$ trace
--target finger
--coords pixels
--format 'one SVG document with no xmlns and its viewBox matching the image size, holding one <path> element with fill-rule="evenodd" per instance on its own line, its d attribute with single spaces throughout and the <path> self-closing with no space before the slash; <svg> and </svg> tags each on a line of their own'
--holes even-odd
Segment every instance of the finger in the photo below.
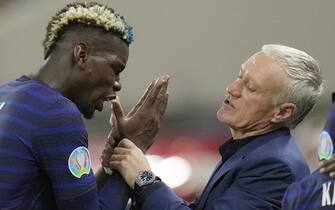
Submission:
<svg viewBox="0 0 335 210">
<path fill-rule="evenodd" d="M 329 165 L 335 162 L 335 156 L 333 156 L 328 160 L 323 160 L 319 162 L 319 167 L 322 168 L 328 167 Z"/>
<path fill-rule="evenodd" d="M 112 100 L 113 112 L 116 119 L 116 122 L 121 124 L 121 120 L 122 121 L 124 116 L 124 112 L 122 106 L 118 97 L 117 98 L 117 99 Z"/>
<path fill-rule="evenodd" d="M 158 95 L 164 84 L 166 84 L 169 78 L 169 76 L 161 76 L 158 80 L 156 84 L 154 86 L 152 90 L 148 96 L 147 100 L 145 102 L 146 108 L 150 109 L 157 99 Z"/>
<path fill-rule="evenodd" d="M 110 162 L 115 161 L 121 161 L 125 159 L 126 159 L 127 156 L 125 155 L 121 155 L 113 154 L 110 159 Z"/>
<path fill-rule="evenodd" d="M 112 154 L 112 151 L 105 148 L 102 153 L 100 157 L 100 161 L 101 163 L 104 167 L 108 167 L 109 161 Z"/>
<path fill-rule="evenodd" d="M 117 121 L 115 115 L 114 116 L 113 114 L 112 119 L 113 126 L 116 126 L 117 128 Z"/>
<path fill-rule="evenodd" d="M 165 96 L 165 98 L 164 98 L 159 106 L 159 112 L 160 116 L 159 116 L 161 119 L 164 114 L 167 107 L 168 101 L 169 93 L 166 93 Z"/>
<path fill-rule="evenodd" d="M 123 141 L 122 139 L 118 145 L 118 147 L 130 149 L 132 148 L 136 148 L 137 147 L 133 142 L 128 139 L 124 138 Z"/>
<path fill-rule="evenodd" d="M 152 81 L 150 85 L 148 87 L 144 94 L 137 103 L 131 110 L 128 114 L 129 117 L 133 116 L 137 111 L 144 103 L 148 96 L 154 86 L 154 85 L 157 81 L 158 80 L 153 80 L 155 81 Z"/>
<path fill-rule="evenodd" d="M 112 120 L 114 115 L 113 104 L 112 102 L 111 104 L 111 113 L 109 121 L 110 125 L 113 126 L 113 121 Z"/>
<path fill-rule="evenodd" d="M 111 151 L 113 148 L 110 142 L 108 141 L 106 141 L 105 144 L 103 152 Z"/>
<path fill-rule="evenodd" d="M 120 147 L 116 147 L 115 149 L 114 147 L 113 155 L 125 155 L 129 153 L 129 149 L 127 148 Z"/>
<path fill-rule="evenodd" d="M 322 173 L 326 173 L 335 172 L 335 164 L 331 164 L 326 167 L 324 167 L 320 168 L 320 172 Z"/>
<path fill-rule="evenodd" d="M 122 164 L 122 162 L 120 161 L 112 161 L 108 163 L 109 167 L 109 168 L 114 169 L 120 171 Z"/>
<path fill-rule="evenodd" d="M 325 167 L 325 163 L 326 164 L 324 160 L 320 161 L 318 164 L 319 168 Z"/>
<path fill-rule="evenodd" d="M 164 81 L 160 90 L 154 103 L 153 108 L 154 109 L 159 111 L 160 109 L 164 107 L 163 105 L 161 108 L 161 105 L 166 99 L 167 88 L 169 83 L 169 79 L 165 80 L 167 81 Z"/>
</svg>

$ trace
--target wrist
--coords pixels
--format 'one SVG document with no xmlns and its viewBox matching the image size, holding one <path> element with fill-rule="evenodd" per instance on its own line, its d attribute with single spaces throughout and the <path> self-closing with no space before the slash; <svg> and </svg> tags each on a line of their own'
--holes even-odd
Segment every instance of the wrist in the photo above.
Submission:
<svg viewBox="0 0 335 210">
<path fill-rule="evenodd" d="M 113 139 L 117 142 L 121 141 L 122 139 L 122 137 L 117 133 L 119 132 L 115 132 L 111 131 L 111 135 Z"/>
<path fill-rule="evenodd" d="M 157 176 L 150 170 L 142 170 L 144 171 L 140 171 L 135 179 L 134 188 L 135 193 L 140 193 L 143 189 L 144 188 L 154 184 L 158 182 L 161 182 L 161 179 Z"/>
</svg>

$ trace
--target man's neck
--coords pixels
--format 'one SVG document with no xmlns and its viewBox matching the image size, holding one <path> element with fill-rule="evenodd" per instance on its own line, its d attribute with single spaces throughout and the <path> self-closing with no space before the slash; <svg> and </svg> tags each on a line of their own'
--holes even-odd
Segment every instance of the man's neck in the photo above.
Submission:
<svg viewBox="0 0 335 210">
<path fill-rule="evenodd" d="M 254 130 L 250 130 L 236 129 L 230 128 L 233 140 L 234 139 L 244 139 L 250 137 L 257 136 L 268 133 L 277 129 L 281 127 L 282 126 L 271 126 L 260 129 Z"/>
<path fill-rule="evenodd" d="M 56 63 L 46 60 L 42 65 L 39 70 L 38 73 L 32 76 L 34 80 L 35 79 L 41 81 L 49 86 L 63 95 L 66 95 L 66 88 L 65 83 L 66 73 L 65 69 Z"/>
</svg>

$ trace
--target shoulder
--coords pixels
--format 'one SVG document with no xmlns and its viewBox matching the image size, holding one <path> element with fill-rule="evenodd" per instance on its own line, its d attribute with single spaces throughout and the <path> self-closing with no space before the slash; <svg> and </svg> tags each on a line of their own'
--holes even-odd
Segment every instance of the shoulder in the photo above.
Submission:
<svg viewBox="0 0 335 210">
<path fill-rule="evenodd" d="M 42 113 L 44 117 L 48 110 L 53 109 L 63 101 L 69 101 L 58 92 L 45 84 L 36 80 L 32 80 L 27 77 L 22 77 L 18 79 L 5 84 L 0 87 L 0 97 L 1 101 L 5 103 L 9 107 L 13 109 L 27 111 L 27 113 L 32 114 L 41 115 Z"/>
<path fill-rule="evenodd" d="M 335 185 L 334 180 L 327 175 L 319 173 L 319 171 L 312 172 L 312 174 L 289 186 L 285 194 L 283 201 L 283 205 L 284 209 L 304 209 L 308 206 L 315 206 L 319 208 L 322 206 L 326 206 L 331 205 L 330 199 L 333 199 L 334 193 L 333 189 Z"/>
<path fill-rule="evenodd" d="M 240 162 L 242 170 L 244 171 L 245 169 L 246 173 L 259 173 L 263 176 L 267 174 L 272 174 L 277 173 L 280 171 L 285 172 L 288 174 L 292 174 L 292 170 L 290 168 L 287 163 L 280 158 L 275 156 L 262 156 L 262 154 L 257 155 L 263 157 L 259 157 L 252 155 L 250 155 Z"/>
<path fill-rule="evenodd" d="M 295 182 L 288 188 L 287 192 L 294 192 L 299 191 L 299 189 L 309 190 L 310 191 L 306 194 L 309 194 L 316 191 L 320 191 L 322 188 L 323 184 L 328 183 L 332 181 L 334 181 L 334 179 L 330 177 L 326 174 L 321 174 L 318 170 L 316 171 L 315 171 L 311 174 L 310 175 L 305 177 L 300 180 Z"/>
<path fill-rule="evenodd" d="M 310 174 L 309 168 L 307 163 L 304 158 L 296 144 L 292 136 L 282 137 L 275 139 L 269 141 L 269 142 L 262 145 L 250 154 L 249 160 L 249 164 L 262 166 L 271 167 L 275 165 L 279 167 L 279 166 L 283 168 L 287 168 L 290 173 L 295 177 L 295 180 L 299 180 L 304 177 Z"/>
</svg>

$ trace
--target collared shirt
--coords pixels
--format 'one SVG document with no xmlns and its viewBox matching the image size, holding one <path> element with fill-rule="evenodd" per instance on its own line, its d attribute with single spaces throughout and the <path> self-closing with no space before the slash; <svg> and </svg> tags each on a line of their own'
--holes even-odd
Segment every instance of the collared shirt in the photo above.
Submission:
<svg viewBox="0 0 335 210">
<path fill-rule="evenodd" d="M 219 152 L 221 155 L 222 159 L 222 163 L 223 163 L 228 159 L 235 153 L 244 146 L 252 141 L 255 137 L 253 136 L 254 137 L 249 137 L 242 139 L 234 139 L 232 138 L 230 139 L 220 146 L 219 151 Z"/>
</svg>

